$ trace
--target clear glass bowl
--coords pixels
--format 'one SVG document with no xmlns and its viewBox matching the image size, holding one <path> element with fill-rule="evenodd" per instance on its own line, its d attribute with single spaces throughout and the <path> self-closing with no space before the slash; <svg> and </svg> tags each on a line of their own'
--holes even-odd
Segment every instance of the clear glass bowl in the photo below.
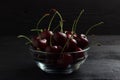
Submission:
<svg viewBox="0 0 120 80">
<path fill-rule="evenodd" d="M 30 52 L 32 55 L 35 62 L 39 68 L 45 72 L 50 73 L 56 73 L 69 74 L 73 72 L 74 71 L 78 70 L 83 63 L 84 63 L 88 56 L 87 52 L 89 49 L 89 47 L 88 47 L 85 49 L 81 51 L 73 52 L 64 52 L 63 54 L 61 53 L 52 53 L 46 52 L 35 50 L 31 47 L 30 48 Z M 67 55 L 66 54 L 68 55 L 67 59 L 63 59 L 63 57 L 61 60 L 61 56 Z M 70 55 L 70 59 L 69 57 Z M 61 61 L 63 62 L 60 62 Z"/>
</svg>

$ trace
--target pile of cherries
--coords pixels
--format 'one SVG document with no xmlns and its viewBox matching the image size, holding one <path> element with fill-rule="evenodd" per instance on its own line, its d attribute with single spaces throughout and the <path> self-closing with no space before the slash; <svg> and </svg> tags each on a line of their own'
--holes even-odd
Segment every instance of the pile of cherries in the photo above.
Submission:
<svg viewBox="0 0 120 80">
<path fill-rule="evenodd" d="M 53 60 L 53 62 L 52 63 L 56 61 L 58 62 L 56 63 L 59 63 L 63 65 L 64 65 L 68 66 L 66 65 L 73 63 L 71 62 L 78 60 L 76 59 L 83 58 L 84 56 L 84 52 L 80 52 L 87 47 L 88 47 L 88 41 L 87 37 L 83 34 L 78 35 L 76 34 L 73 35 L 72 32 L 70 31 L 66 31 L 65 33 L 61 32 L 52 33 L 54 32 L 47 30 L 43 30 L 45 31 L 41 32 L 39 36 L 36 36 L 32 38 L 32 45 L 36 51 L 37 50 L 43 51 L 47 53 L 48 53 L 47 58 L 49 58 L 49 60 Z M 40 57 L 42 56 L 38 55 L 36 56 Z M 71 36 L 74 35 L 73 36 L 71 39 L 70 35 Z M 78 52 L 76 53 L 71 53 L 73 52 Z M 52 45 L 49 44 L 53 43 L 52 44 Z"/>
<path fill-rule="evenodd" d="M 78 35 L 76 34 L 72 34 L 72 32 L 70 31 L 61 32 L 57 32 L 53 33 L 54 32 L 45 29 L 43 32 L 41 32 L 39 36 L 36 36 L 32 37 L 32 45 L 34 48 L 34 49 L 46 52 L 56 53 L 67 52 L 72 52 L 81 51 L 81 50 L 86 48 L 87 46 L 88 48 L 88 41 L 87 37 L 83 34 Z M 74 37 L 69 37 L 72 36 Z"/>
<path fill-rule="evenodd" d="M 39 23 L 47 16 L 48 16 L 48 14 L 43 16 L 39 21 L 35 30 L 34 28 L 32 31 L 36 31 L 38 34 L 34 36 L 30 39 L 27 37 L 23 35 L 18 36 L 21 37 L 23 37 L 27 39 L 30 43 L 33 49 L 33 50 L 40 51 L 42 54 L 43 55 L 39 54 L 36 54 L 34 55 L 35 59 L 40 61 L 46 64 L 50 64 L 59 66 L 60 67 L 67 67 L 69 65 L 74 63 L 82 58 L 86 57 L 85 56 L 84 52 L 83 51 L 84 49 L 88 47 L 89 43 L 86 35 L 84 34 L 78 34 L 75 32 L 76 26 L 81 15 L 84 11 L 84 10 L 81 11 L 78 17 L 74 22 L 72 28 L 72 30 L 70 31 L 63 31 L 63 20 L 61 15 L 58 11 L 53 9 L 53 10 L 55 13 L 51 19 L 49 24 L 48 28 L 43 30 L 39 29 L 38 28 Z M 56 14 L 59 16 L 60 20 L 59 26 L 61 29 L 60 31 L 50 30 L 51 24 Z M 42 52 L 45 52 L 44 55 L 43 54 Z"/>
</svg>

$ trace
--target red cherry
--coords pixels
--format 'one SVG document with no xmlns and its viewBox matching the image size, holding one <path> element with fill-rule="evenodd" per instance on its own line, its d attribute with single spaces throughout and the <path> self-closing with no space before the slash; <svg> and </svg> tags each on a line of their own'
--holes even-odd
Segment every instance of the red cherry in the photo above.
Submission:
<svg viewBox="0 0 120 80">
<path fill-rule="evenodd" d="M 47 46 L 45 51 L 47 52 L 51 52 L 47 54 L 46 57 L 47 60 L 46 61 L 47 64 L 53 64 L 57 63 L 57 59 L 59 58 L 61 50 L 62 50 L 62 47 L 60 46 Z"/>
<path fill-rule="evenodd" d="M 47 39 L 42 39 L 38 36 L 36 37 L 35 35 L 32 39 L 32 44 L 34 48 L 35 46 L 36 50 L 38 48 L 43 51 L 44 51 L 48 44 Z"/>
<path fill-rule="evenodd" d="M 77 37 L 77 34 L 74 34 L 72 33 L 72 31 L 65 31 L 65 32 L 68 38 L 71 38 L 73 36 L 73 37 Z M 73 35 L 72 35 L 73 34 Z"/>
<path fill-rule="evenodd" d="M 73 60 L 73 56 L 72 58 L 71 54 L 67 53 L 60 54 L 63 56 L 59 57 L 61 58 L 57 60 L 57 64 L 59 68 L 60 67 L 64 68 L 71 64 L 72 64 Z"/>
<path fill-rule="evenodd" d="M 40 37 L 39 36 L 36 36 L 32 37 L 31 41 L 32 39 L 32 45 L 34 48 L 38 48 L 39 46 L 39 41 Z"/>
<path fill-rule="evenodd" d="M 82 53 L 83 50 L 81 49 L 82 48 L 76 47 L 76 53 L 72 53 L 72 55 L 74 60 L 79 60 L 79 59 L 84 57 L 85 56 L 83 51 Z"/>
<path fill-rule="evenodd" d="M 77 51 L 79 52 L 75 53 L 76 57 L 75 55 L 76 58 L 81 58 L 85 56 L 84 53 L 83 51 L 82 53 L 83 49 L 82 49 L 78 47 L 77 46 L 76 51 Z"/>
<path fill-rule="evenodd" d="M 39 42 L 39 48 L 44 51 L 48 45 L 47 39 L 40 39 Z"/>
<path fill-rule="evenodd" d="M 77 46 L 77 41 L 76 40 L 72 38 L 73 39 L 70 39 L 68 43 L 67 43 L 65 48 L 65 52 L 68 51 L 66 52 L 71 52 L 75 51 L 75 50 Z"/>
<path fill-rule="evenodd" d="M 47 46 L 45 50 L 46 52 L 50 52 L 57 53 L 61 52 L 62 48 L 61 46 Z"/>
<path fill-rule="evenodd" d="M 65 33 L 61 32 L 58 32 L 54 34 L 53 38 L 57 46 L 58 45 L 64 46 L 67 40 L 67 37 Z"/>
<path fill-rule="evenodd" d="M 65 31 L 65 33 L 69 39 L 70 37 L 71 39 L 72 33 L 71 31 Z"/>
<path fill-rule="evenodd" d="M 41 31 L 40 37 L 43 39 L 45 39 L 50 40 L 50 36 L 53 36 L 53 32 L 45 29 L 42 33 Z"/>
<path fill-rule="evenodd" d="M 81 48 L 83 49 L 87 47 L 89 43 L 86 35 L 82 34 L 80 36 L 76 37 L 75 38 L 77 42 L 77 45 Z"/>
</svg>

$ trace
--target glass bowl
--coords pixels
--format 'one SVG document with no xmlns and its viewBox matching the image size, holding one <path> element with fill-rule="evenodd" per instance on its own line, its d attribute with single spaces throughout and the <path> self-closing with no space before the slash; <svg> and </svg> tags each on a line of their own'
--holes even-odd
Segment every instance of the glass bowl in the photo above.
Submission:
<svg viewBox="0 0 120 80">
<path fill-rule="evenodd" d="M 88 47 L 81 51 L 73 52 L 56 53 L 45 52 L 36 50 L 31 47 L 30 48 L 30 52 L 35 62 L 40 69 L 47 73 L 56 73 L 69 74 L 73 72 L 74 71 L 78 70 L 83 63 L 84 63 L 88 56 L 87 52 L 89 49 L 89 47 Z"/>
</svg>

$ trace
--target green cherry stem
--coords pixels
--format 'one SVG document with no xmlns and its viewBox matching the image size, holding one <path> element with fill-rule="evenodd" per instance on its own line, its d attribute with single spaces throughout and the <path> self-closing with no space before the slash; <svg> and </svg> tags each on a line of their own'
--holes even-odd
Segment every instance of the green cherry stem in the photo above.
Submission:
<svg viewBox="0 0 120 80">
<path fill-rule="evenodd" d="M 84 9 L 80 11 L 82 12 L 79 13 L 79 16 L 78 16 L 74 25 L 75 28 L 74 28 L 76 32 L 76 28 L 79 20 L 81 16 L 84 12 Z"/>
<path fill-rule="evenodd" d="M 38 22 L 37 23 L 36 28 L 37 30 L 40 23 L 45 17 L 49 16 L 49 14 L 45 14 L 44 16 L 40 18 Z M 39 31 L 37 31 L 37 32 L 39 36 Z"/>
<path fill-rule="evenodd" d="M 24 35 L 20 35 L 16 37 L 21 38 L 23 38 L 27 40 L 31 43 L 32 43 L 32 40 L 26 36 Z"/>
<path fill-rule="evenodd" d="M 61 32 L 63 32 L 63 20 L 62 16 L 57 10 L 53 9 L 53 11 L 55 11 L 60 18 L 60 22 Z"/>
<path fill-rule="evenodd" d="M 104 23 L 105 22 L 100 22 L 96 24 L 95 24 L 88 29 L 85 34 L 85 35 L 89 35 L 88 34 L 90 31 L 91 30 L 95 27 L 96 27 Z"/>
<path fill-rule="evenodd" d="M 25 45 L 27 45 L 31 44 L 31 42 L 26 42 Z"/>
<path fill-rule="evenodd" d="M 70 40 L 71 38 L 72 40 L 74 33 L 75 35 L 75 28 L 76 20 L 74 20 L 72 27 L 72 34 L 70 38 L 68 38 L 66 42 L 61 51 L 62 54 L 64 50 Z"/>
<path fill-rule="evenodd" d="M 53 30 L 53 33 L 60 25 L 59 23 Z M 52 46 L 52 36 L 50 36 L 50 46 Z"/>
<path fill-rule="evenodd" d="M 70 38 L 68 38 L 66 42 L 61 51 L 61 55 L 62 54 L 65 48 L 70 40 L 71 39 L 73 38 L 74 33 L 73 33 Z"/>
<path fill-rule="evenodd" d="M 63 32 L 63 21 L 60 21 L 60 24 L 61 30 L 59 31 Z"/>
<path fill-rule="evenodd" d="M 62 54 L 64 50 L 71 38 L 67 39 L 67 40 L 61 51 L 61 55 Z"/>
<path fill-rule="evenodd" d="M 54 18 L 56 14 L 56 12 L 55 12 L 50 21 L 48 28 L 49 31 L 50 29 L 51 25 Z"/>
<path fill-rule="evenodd" d="M 43 30 L 41 29 L 32 29 L 29 31 L 34 31 L 43 32 Z"/>
<path fill-rule="evenodd" d="M 75 28 L 76 20 L 74 20 L 72 27 L 72 33 L 75 33 Z"/>
<path fill-rule="evenodd" d="M 60 25 L 59 23 L 53 30 L 53 33 Z"/>
</svg>

